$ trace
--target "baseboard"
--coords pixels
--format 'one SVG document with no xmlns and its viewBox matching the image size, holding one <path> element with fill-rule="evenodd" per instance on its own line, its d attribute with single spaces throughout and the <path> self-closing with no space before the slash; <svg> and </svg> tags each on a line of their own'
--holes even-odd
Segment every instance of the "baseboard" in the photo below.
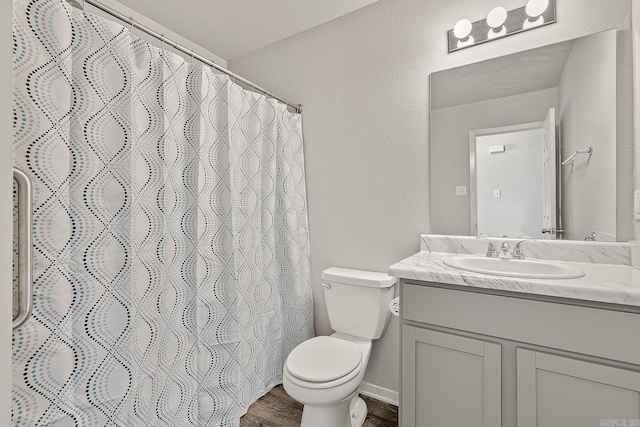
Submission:
<svg viewBox="0 0 640 427">
<path fill-rule="evenodd" d="M 399 405 L 399 393 L 388 389 L 365 382 L 362 382 L 359 389 L 360 394 L 397 406 Z"/>
</svg>

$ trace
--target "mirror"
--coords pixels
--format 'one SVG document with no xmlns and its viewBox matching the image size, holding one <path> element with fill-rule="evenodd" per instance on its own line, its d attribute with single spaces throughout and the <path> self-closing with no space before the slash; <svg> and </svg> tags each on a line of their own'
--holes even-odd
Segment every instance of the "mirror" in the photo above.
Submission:
<svg viewBox="0 0 640 427">
<path fill-rule="evenodd" d="M 597 240 L 616 241 L 616 30 L 612 30 L 573 40 L 431 74 L 431 218 L 433 233 L 454 235 L 525 236 L 541 239 Z"/>
</svg>

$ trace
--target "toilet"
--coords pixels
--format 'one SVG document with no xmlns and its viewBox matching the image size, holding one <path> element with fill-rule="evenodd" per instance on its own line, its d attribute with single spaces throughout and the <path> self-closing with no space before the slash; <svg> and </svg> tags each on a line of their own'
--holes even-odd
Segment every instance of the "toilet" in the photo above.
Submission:
<svg viewBox="0 0 640 427">
<path fill-rule="evenodd" d="M 333 267 L 322 271 L 322 285 L 324 289 L 325 302 L 331 326 L 336 332 L 330 336 L 319 336 L 301 343 L 290 353 L 283 367 L 283 383 L 285 391 L 293 398 L 304 405 L 301 427 L 361 427 L 367 415 L 367 406 L 358 393 L 369 359 L 373 340 L 381 337 L 389 322 L 391 314 L 389 305 L 393 298 L 396 278 L 381 273 Z"/>
</svg>

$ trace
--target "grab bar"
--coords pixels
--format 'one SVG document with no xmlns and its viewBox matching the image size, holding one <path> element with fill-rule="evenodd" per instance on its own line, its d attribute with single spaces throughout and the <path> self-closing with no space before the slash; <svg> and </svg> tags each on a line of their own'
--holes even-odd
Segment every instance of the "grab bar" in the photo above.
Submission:
<svg viewBox="0 0 640 427">
<path fill-rule="evenodd" d="M 592 146 L 588 147 L 590 148 L 579 149 L 577 150 L 564 161 L 563 161 L 561 165 L 563 166 L 570 162 L 573 158 L 580 154 L 592 154 L 593 150 Z"/>
<path fill-rule="evenodd" d="M 18 261 L 17 265 L 18 273 L 18 311 L 16 316 L 13 320 L 13 329 L 18 328 L 28 320 L 32 313 L 33 307 L 32 266 L 32 190 L 31 181 L 25 173 L 17 168 L 13 168 L 13 178 L 17 184 L 18 212 Z"/>
</svg>

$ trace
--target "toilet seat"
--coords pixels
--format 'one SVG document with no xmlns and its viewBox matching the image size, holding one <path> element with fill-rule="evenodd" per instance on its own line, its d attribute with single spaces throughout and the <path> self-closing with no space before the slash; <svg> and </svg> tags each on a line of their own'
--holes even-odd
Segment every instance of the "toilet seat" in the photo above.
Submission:
<svg viewBox="0 0 640 427">
<path fill-rule="evenodd" d="M 296 382 L 319 386 L 319 383 L 329 383 L 333 386 L 343 383 L 356 376 L 362 363 L 362 353 L 360 347 L 355 343 L 333 337 L 319 336 L 303 342 L 292 351 L 287 359 L 285 366 L 292 378 Z"/>
</svg>

